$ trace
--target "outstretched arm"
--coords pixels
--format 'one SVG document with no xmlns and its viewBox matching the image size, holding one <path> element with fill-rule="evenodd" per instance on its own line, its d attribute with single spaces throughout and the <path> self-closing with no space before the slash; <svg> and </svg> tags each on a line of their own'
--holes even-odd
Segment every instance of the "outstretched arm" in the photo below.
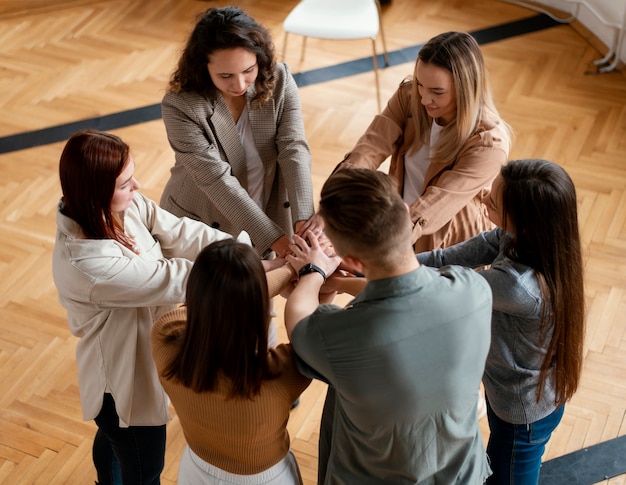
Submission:
<svg viewBox="0 0 626 485">
<path fill-rule="evenodd" d="M 268 285 L 268 290 L 270 298 L 276 296 L 286 289 L 294 279 L 296 275 L 290 264 L 284 263 L 282 265 L 266 272 L 266 276 Z"/>
<path fill-rule="evenodd" d="M 313 271 L 301 276 L 296 288 L 292 291 L 286 303 L 285 310 L 285 322 L 288 336 L 291 338 L 292 331 L 301 320 L 315 311 L 319 304 L 319 292 L 325 282 L 326 276 L 330 276 L 338 266 L 341 259 L 337 256 L 327 256 L 321 247 L 317 236 L 311 231 L 306 232 L 307 241 L 298 235 L 293 236 L 294 243 L 290 247 L 291 253 L 285 257 L 298 273 L 307 263 L 313 264 L 323 272 Z"/>
<path fill-rule="evenodd" d="M 336 271 L 333 275 L 328 278 L 323 290 L 328 292 L 333 291 L 337 293 L 346 293 L 350 295 L 355 296 L 359 294 L 367 284 L 367 279 L 364 277 L 355 276 L 350 274 L 345 274 L 341 271 Z"/>
</svg>

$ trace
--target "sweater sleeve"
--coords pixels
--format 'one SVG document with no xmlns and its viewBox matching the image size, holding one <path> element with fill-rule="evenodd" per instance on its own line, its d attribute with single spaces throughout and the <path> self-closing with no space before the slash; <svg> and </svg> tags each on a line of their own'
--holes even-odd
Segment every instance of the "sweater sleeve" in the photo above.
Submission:
<svg viewBox="0 0 626 485">
<path fill-rule="evenodd" d="M 268 286 L 268 290 L 270 298 L 275 296 L 285 289 L 292 279 L 293 273 L 290 266 L 286 264 L 280 267 L 270 271 L 266 273 L 266 275 Z"/>
<path fill-rule="evenodd" d="M 151 345 L 152 355 L 156 365 L 159 376 L 163 374 L 164 369 L 176 354 L 178 350 L 177 338 L 182 336 L 185 328 L 187 315 L 185 307 L 180 307 L 161 316 L 155 323 L 151 331 Z"/>
<path fill-rule="evenodd" d="M 502 230 L 497 228 L 491 231 L 486 231 L 470 239 L 447 248 L 420 253 L 416 255 L 418 262 L 426 266 L 439 267 L 451 265 L 458 265 L 473 268 L 478 268 L 492 263 L 498 255 L 502 236 Z"/>
</svg>

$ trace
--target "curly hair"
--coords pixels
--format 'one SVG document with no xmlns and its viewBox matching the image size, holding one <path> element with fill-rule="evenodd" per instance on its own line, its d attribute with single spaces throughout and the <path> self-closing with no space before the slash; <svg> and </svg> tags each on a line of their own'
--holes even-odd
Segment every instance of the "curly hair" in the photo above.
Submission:
<svg viewBox="0 0 626 485">
<path fill-rule="evenodd" d="M 259 103 L 265 102 L 271 96 L 275 81 L 274 76 L 275 63 L 274 46 L 269 31 L 238 7 L 210 8 L 200 15 L 178 62 L 178 66 L 170 78 L 169 92 L 196 92 L 205 96 L 212 100 L 216 98 L 218 90 L 211 79 L 207 67 L 210 56 L 217 50 L 243 48 L 256 55 L 258 67 L 258 74 L 255 82 L 256 94 L 253 99 Z"/>
</svg>

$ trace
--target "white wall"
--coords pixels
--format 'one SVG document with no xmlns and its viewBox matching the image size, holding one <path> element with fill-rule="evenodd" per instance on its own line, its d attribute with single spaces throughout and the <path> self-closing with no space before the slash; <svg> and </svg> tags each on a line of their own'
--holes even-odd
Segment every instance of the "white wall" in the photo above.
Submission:
<svg viewBox="0 0 626 485">
<path fill-rule="evenodd" d="M 579 8 L 577 19 L 579 21 L 607 46 L 607 50 L 601 54 L 605 55 L 609 48 L 615 45 L 616 39 L 615 29 L 604 24 L 606 23 L 611 24 L 623 25 L 625 21 L 626 11 L 626 0 L 583 0 Z M 552 7 L 562 11 L 571 13 L 575 12 L 576 4 L 576 0 L 538 0 L 537 3 Z M 622 41 L 621 53 L 619 57 L 622 62 L 626 63 L 626 39 Z M 585 4 L 592 6 L 605 23 L 603 23 Z"/>
</svg>

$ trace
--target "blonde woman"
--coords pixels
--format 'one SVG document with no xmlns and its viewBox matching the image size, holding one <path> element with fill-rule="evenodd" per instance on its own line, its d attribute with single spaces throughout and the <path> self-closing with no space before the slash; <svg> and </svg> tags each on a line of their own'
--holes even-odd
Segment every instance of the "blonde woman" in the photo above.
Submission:
<svg viewBox="0 0 626 485">
<path fill-rule="evenodd" d="M 413 240 L 417 252 L 446 247 L 469 238 L 493 226 L 482 202 L 501 166 L 507 162 L 510 145 L 510 129 L 501 118 L 493 102 L 482 53 L 477 43 L 471 35 L 463 32 L 447 32 L 434 37 L 425 44 L 419 52 L 412 78 L 403 81 L 381 114 L 377 115 L 339 167 L 359 167 L 376 169 L 391 155 L 390 175 L 395 178 L 404 201 L 409 205 L 413 229 Z"/>
</svg>

